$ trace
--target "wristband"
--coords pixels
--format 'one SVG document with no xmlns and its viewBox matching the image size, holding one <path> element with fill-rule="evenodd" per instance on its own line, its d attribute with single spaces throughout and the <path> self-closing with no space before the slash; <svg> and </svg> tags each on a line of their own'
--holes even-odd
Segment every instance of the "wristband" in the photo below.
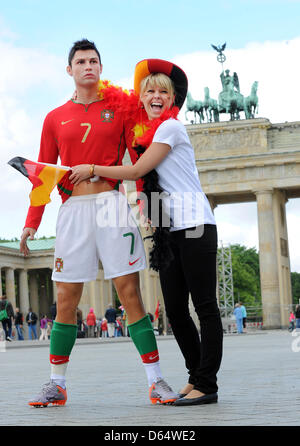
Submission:
<svg viewBox="0 0 300 446">
<path fill-rule="evenodd" d="M 90 178 L 94 177 L 94 172 L 95 164 L 91 164 L 90 166 L 89 175 L 90 173 Z"/>
</svg>

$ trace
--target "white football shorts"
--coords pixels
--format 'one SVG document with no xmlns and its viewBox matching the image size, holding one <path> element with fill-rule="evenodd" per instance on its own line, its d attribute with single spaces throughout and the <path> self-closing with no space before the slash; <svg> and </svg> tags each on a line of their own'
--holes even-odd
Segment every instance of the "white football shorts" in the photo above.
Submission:
<svg viewBox="0 0 300 446">
<path fill-rule="evenodd" d="M 146 257 L 142 238 L 125 195 L 117 191 L 113 190 L 104 193 L 70 197 L 60 208 L 56 228 L 56 240 L 52 280 L 59 282 L 88 282 L 96 279 L 98 272 L 100 259 L 103 267 L 105 280 L 139 271 L 146 268 Z"/>
</svg>

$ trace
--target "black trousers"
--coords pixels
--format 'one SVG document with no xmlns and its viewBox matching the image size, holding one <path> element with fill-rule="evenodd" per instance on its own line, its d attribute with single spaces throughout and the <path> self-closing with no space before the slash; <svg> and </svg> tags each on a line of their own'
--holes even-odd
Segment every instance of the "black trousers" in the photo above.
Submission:
<svg viewBox="0 0 300 446">
<path fill-rule="evenodd" d="M 5 330 L 5 335 L 6 339 L 11 335 L 10 331 L 11 333 L 12 323 L 11 318 L 6 319 L 2 320 L 2 325 L 4 332 Z"/>
<path fill-rule="evenodd" d="M 160 278 L 167 316 L 177 342 L 184 357 L 189 376 L 189 383 L 193 384 L 195 389 L 207 394 L 217 392 L 217 373 L 220 367 L 222 356 L 223 332 L 219 309 L 217 303 L 216 294 L 217 230 L 215 225 L 204 225 L 202 237 L 188 238 L 185 230 L 171 232 L 171 241 L 174 258 L 168 268 L 160 272 Z M 200 323 L 200 335 L 189 313 L 189 294 L 191 294 L 192 301 Z M 202 227 L 196 227 L 194 231 L 200 231 Z"/>
</svg>

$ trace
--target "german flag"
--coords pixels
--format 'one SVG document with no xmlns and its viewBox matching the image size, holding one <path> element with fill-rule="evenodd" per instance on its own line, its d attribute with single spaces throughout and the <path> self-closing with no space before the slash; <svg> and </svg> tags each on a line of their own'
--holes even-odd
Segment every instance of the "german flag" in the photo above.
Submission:
<svg viewBox="0 0 300 446">
<path fill-rule="evenodd" d="M 38 162 L 34 162 L 21 157 L 15 157 L 7 163 L 12 166 L 30 180 L 33 186 L 30 197 L 31 206 L 39 206 L 44 205 L 50 202 L 50 194 L 57 184 L 63 203 L 72 194 L 73 186 L 69 180 L 69 176 L 72 170 L 68 167 L 60 166 Z"/>
</svg>

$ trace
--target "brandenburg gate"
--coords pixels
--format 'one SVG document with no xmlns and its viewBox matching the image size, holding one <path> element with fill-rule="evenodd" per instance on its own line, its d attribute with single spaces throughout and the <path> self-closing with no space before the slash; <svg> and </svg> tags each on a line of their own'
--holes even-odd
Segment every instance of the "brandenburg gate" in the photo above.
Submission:
<svg viewBox="0 0 300 446">
<path fill-rule="evenodd" d="M 263 313 L 263 323 L 265 328 L 279 328 L 288 325 L 288 305 L 292 304 L 289 251 L 285 204 L 291 198 L 300 197 L 300 122 L 289 122 L 277 124 L 273 124 L 267 119 L 258 118 L 254 119 L 187 125 L 188 133 L 195 151 L 196 162 L 202 186 L 210 202 L 213 210 L 218 204 L 224 204 L 257 201 L 260 273 Z"/>
<path fill-rule="evenodd" d="M 187 130 L 195 151 L 195 156 L 201 183 L 213 210 L 219 204 L 224 204 L 257 201 L 260 273 L 264 328 L 278 328 L 288 326 L 288 308 L 292 303 L 288 238 L 285 205 L 288 199 L 300 197 L 300 122 L 291 122 L 272 124 L 267 118 L 248 119 L 187 125 Z M 38 241 L 30 242 L 43 244 L 26 259 L 19 252 L 18 246 L 8 247 L 0 246 L 0 271 L 5 272 L 6 291 L 9 298 L 16 306 L 14 270 L 18 272 L 20 296 L 18 304 L 23 312 L 27 312 L 29 302 L 35 311 L 48 311 L 49 306 L 56 297 L 56 289 L 50 287 L 50 275 L 53 265 L 54 240 L 45 242 Z M 103 271 L 100 266 L 97 280 L 85 285 L 81 307 L 86 314 L 91 304 L 99 314 L 103 315 L 107 303 L 112 301 L 112 285 L 103 278 Z M 157 300 L 163 304 L 158 275 L 154 271 L 147 269 L 141 274 L 141 286 L 147 310 L 154 313 Z M 48 300 L 43 297 L 43 292 L 48 287 Z M 37 273 L 40 285 L 43 289 L 37 290 Z M 150 247 L 148 240 L 145 247 L 148 255 Z M 131 185 L 127 190 L 134 192 Z"/>
</svg>

